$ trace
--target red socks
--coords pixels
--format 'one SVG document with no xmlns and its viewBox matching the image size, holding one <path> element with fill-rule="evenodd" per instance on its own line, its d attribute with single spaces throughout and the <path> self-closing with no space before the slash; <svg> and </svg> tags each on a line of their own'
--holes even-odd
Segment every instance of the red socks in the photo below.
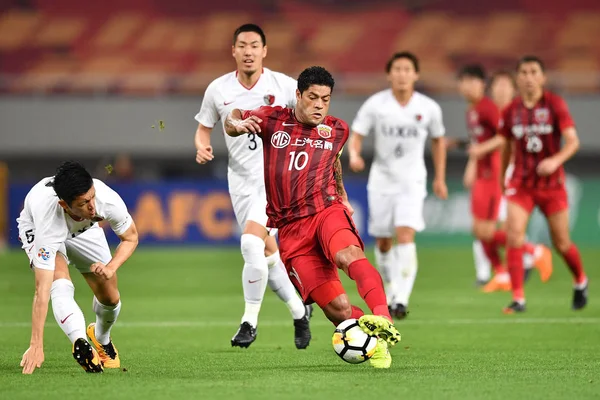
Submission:
<svg viewBox="0 0 600 400">
<path fill-rule="evenodd" d="M 507 247 L 507 259 L 508 269 L 510 276 L 513 296 L 513 300 L 518 301 L 524 301 L 524 276 L 523 255 L 524 251 L 523 247 L 516 248 L 512 247 Z"/>
<path fill-rule="evenodd" d="M 381 277 L 377 270 L 373 267 L 367 259 L 363 258 L 355 261 L 350 264 L 348 268 L 348 274 L 350 278 L 356 282 L 357 288 L 360 295 L 364 300 L 374 315 L 380 315 L 392 320 L 391 316 L 388 310 L 386 297 Z M 353 315 L 356 313 L 355 309 L 353 306 Z"/>
<path fill-rule="evenodd" d="M 351 316 L 350 318 L 354 319 L 358 319 L 365 314 L 364 313 L 359 307 L 353 305 L 351 306 L 352 310 Z"/>
<path fill-rule="evenodd" d="M 481 242 L 485 254 L 492 266 L 495 273 L 497 274 L 506 272 L 501 260 L 496 243 L 490 242 Z"/>
<path fill-rule="evenodd" d="M 578 249 L 575 244 L 572 244 L 568 250 L 564 253 L 562 253 L 562 257 L 567 264 L 575 280 L 575 283 L 580 284 L 585 282 L 586 278 L 580 254 Z"/>
</svg>

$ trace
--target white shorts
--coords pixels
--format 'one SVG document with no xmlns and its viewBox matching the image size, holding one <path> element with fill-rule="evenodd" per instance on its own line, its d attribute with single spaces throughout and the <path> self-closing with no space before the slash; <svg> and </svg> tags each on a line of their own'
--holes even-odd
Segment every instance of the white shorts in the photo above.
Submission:
<svg viewBox="0 0 600 400">
<path fill-rule="evenodd" d="M 103 230 L 97 224 L 76 237 L 68 239 L 60 245 L 57 253 L 63 256 L 69 265 L 74 267 L 81 273 L 90 273 L 90 266 L 97 261 L 107 265 L 111 261 L 112 255 Z M 24 243 L 22 247 L 25 251 L 29 259 L 31 265 L 33 265 L 33 261 L 37 254 L 37 250 L 34 245 Z"/>
<path fill-rule="evenodd" d="M 425 222 L 423 216 L 423 206 L 426 193 L 420 192 L 401 194 L 385 194 L 376 192 L 368 191 L 369 214 L 368 231 L 370 236 L 378 238 L 391 238 L 395 237 L 395 227 L 408 227 L 413 229 L 418 232 L 423 231 L 425 227 Z"/>
<path fill-rule="evenodd" d="M 267 202 L 265 188 L 264 186 L 259 186 L 255 192 L 249 195 L 231 195 L 231 199 L 233 208 L 238 224 L 243 232 L 243 230 L 247 221 L 253 221 L 265 227 L 267 226 L 268 217 L 266 213 Z M 273 228 L 267 228 L 269 235 L 273 236 L 277 233 L 277 229 Z"/>
</svg>

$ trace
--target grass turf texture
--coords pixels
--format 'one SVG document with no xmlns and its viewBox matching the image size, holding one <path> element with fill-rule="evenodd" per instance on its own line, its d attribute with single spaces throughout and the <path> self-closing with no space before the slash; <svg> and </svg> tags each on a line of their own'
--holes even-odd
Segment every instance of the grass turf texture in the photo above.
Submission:
<svg viewBox="0 0 600 400">
<path fill-rule="evenodd" d="M 18 365 L 29 340 L 33 276 L 28 268 L 25 255 L 17 250 L 0 256 L 0 399 L 57 399 L 93 397 L 135 399 L 173 398 L 232 399 L 326 399 L 366 395 L 370 400 L 379 396 L 416 399 L 489 399 L 526 398 L 531 399 L 598 398 L 600 390 L 600 304 L 594 294 L 595 262 L 600 256 L 600 250 L 582 249 L 592 284 L 591 302 L 583 312 L 570 311 L 571 281 L 561 260 L 555 255 L 555 273 L 549 283 L 542 285 L 534 272 L 526 288 L 529 311 L 522 315 L 504 316 L 500 310 L 511 300 L 508 294 L 481 294 L 475 290 L 470 248 L 419 248 L 420 271 L 411 303 L 411 313 L 407 321 L 396 323 L 404 338 L 391 352 L 394 358 L 391 370 L 374 370 L 366 363 L 359 365 L 346 364 L 334 354 L 331 344 L 332 326 L 317 309 L 313 318 L 313 340 L 307 350 L 299 351 L 294 348 L 292 321 L 286 308 L 268 288 L 259 321 L 258 340 L 248 349 L 231 348 L 230 339 L 236 331 L 243 308 L 240 274 L 242 263 L 237 249 L 140 249 L 118 273 L 124 308 L 113 331 L 113 338 L 121 354 L 123 370 L 108 370 L 102 375 L 87 374 L 72 360 L 70 344 L 50 314 L 47 321 L 44 365 L 31 376 L 23 376 Z M 94 321 L 91 292 L 79 274 L 71 269 L 77 298 L 88 323 Z M 343 281 L 353 300 L 366 309 L 350 280 Z"/>
</svg>

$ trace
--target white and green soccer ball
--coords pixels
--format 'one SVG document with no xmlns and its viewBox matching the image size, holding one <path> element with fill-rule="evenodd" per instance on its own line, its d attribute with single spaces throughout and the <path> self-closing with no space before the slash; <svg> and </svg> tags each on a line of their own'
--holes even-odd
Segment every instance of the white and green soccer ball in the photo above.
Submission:
<svg viewBox="0 0 600 400">
<path fill-rule="evenodd" d="M 361 329 L 356 319 L 348 319 L 339 324 L 335 330 L 332 339 L 332 345 L 337 355 L 343 360 L 349 363 L 354 364 L 362 363 L 372 357 L 375 351 L 377 344 L 377 338 L 366 333 Z"/>
</svg>

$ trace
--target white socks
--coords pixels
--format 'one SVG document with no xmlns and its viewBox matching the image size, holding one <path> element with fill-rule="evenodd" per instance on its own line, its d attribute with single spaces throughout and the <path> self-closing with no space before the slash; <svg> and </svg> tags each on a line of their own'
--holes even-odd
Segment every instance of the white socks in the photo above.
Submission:
<svg viewBox="0 0 600 400">
<path fill-rule="evenodd" d="M 266 258 L 269 270 L 268 271 L 268 282 L 269 286 L 286 305 L 290 311 L 293 319 L 301 319 L 306 314 L 306 309 L 302 301 L 297 294 L 293 285 L 288 276 L 287 272 L 279 254 L 279 250 Z"/>
<path fill-rule="evenodd" d="M 384 284 L 384 288 L 386 293 L 387 303 L 391 305 L 391 287 L 390 268 L 395 267 L 394 258 L 394 250 L 392 249 L 384 253 L 376 246 L 374 251 L 375 255 L 375 262 L 378 269 L 382 278 Z"/>
<path fill-rule="evenodd" d="M 417 273 L 418 266 L 417 261 L 416 247 L 415 243 L 396 244 L 393 249 L 395 257 L 395 265 L 390 270 L 392 302 L 396 304 L 408 305 L 410 296 L 413 288 Z"/>
<path fill-rule="evenodd" d="M 242 273 L 242 280 L 245 303 L 245 311 L 241 322 L 249 322 L 253 327 L 257 327 L 258 316 L 265 292 L 268 281 L 269 272 L 266 259 L 264 254 L 265 248 L 265 242 L 260 238 L 251 234 L 242 234 L 241 239 L 241 250 L 243 258 L 245 262 Z"/>
<path fill-rule="evenodd" d="M 116 306 L 107 306 L 100 303 L 94 295 L 93 302 L 93 309 L 96 314 L 95 336 L 99 343 L 106 346 L 110 341 L 110 331 L 117 319 L 121 309 L 121 302 L 120 300 Z"/>
<path fill-rule="evenodd" d="M 491 265 L 484 251 L 481 241 L 475 240 L 473 243 L 473 255 L 476 273 L 476 279 L 479 281 L 486 282 L 491 279 Z"/>
<path fill-rule="evenodd" d="M 54 281 L 51 287 L 50 296 L 52 303 L 53 314 L 58 324 L 63 331 L 73 343 L 80 338 L 86 338 L 86 328 L 84 315 L 74 298 L 74 287 L 71 281 L 67 279 L 59 279 Z"/>
</svg>

